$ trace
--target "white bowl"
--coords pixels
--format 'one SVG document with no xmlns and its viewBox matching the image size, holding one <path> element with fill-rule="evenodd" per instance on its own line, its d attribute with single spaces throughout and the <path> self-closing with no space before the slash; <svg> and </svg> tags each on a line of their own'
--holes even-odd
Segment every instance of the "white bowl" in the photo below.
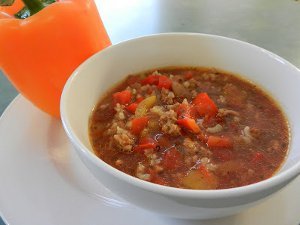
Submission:
<svg viewBox="0 0 300 225">
<path fill-rule="evenodd" d="M 237 213 L 256 204 L 282 188 L 299 175 L 300 171 L 300 106 L 299 102 L 300 90 L 300 71 L 290 63 L 276 55 L 256 46 L 236 40 L 218 36 L 187 33 L 173 33 L 169 34 L 162 34 L 133 39 L 110 47 L 91 57 L 80 66 L 69 79 L 64 89 L 61 99 L 61 116 L 63 124 L 69 138 L 82 161 L 103 185 L 124 199 L 142 208 L 167 216 L 182 218 L 194 218 L 205 219 L 221 217 Z M 90 114 L 102 94 L 126 75 L 164 66 L 197 66 L 214 67 L 239 74 L 263 87 L 277 100 L 284 110 L 289 122 L 291 130 L 291 138 L 289 154 L 284 165 L 278 173 L 271 178 L 261 182 L 247 186 L 223 190 L 188 190 L 162 186 L 144 181 L 128 175 L 110 166 L 101 160 L 94 154 L 89 141 L 88 130 L 88 125 Z"/>
</svg>

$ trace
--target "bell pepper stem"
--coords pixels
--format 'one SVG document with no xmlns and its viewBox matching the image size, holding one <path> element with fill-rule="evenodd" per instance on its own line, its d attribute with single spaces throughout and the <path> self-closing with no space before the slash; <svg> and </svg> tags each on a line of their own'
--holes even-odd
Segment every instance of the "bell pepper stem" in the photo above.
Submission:
<svg viewBox="0 0 300 225">
<path fill-rule="evenodd" d="M 37 0 L 22 0 L 25 5 L 27 6 L 31 13 L 31 15 L 32 15 L 38 12 L 44 8 L 45 6 L 41 1 Z"/>
</svg>

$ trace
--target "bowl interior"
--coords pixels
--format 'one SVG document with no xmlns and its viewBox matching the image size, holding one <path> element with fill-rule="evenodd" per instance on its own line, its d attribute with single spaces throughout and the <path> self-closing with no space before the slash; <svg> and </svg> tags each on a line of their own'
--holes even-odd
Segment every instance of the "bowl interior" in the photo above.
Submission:
<svg viewBox="0 0 300 225">
<path fill-rule="evenodd" d="M 165 34 L 161 35 L 150 36 L 128 41 L 108 48 L 90 58 L 77 69 L 69 80 L 63 92 L 61 105 L 62 117 L 69 130 L 73 130 L 71 136 L 79 141 L 88 149 L 92 151 L 88 135 L 88 123 L 91 112 L 101 96 L 113 85 L 123 79 L 126 75 L 143 71 L 150 69 L 168 66 L 196 66 L 213 67 L 235 73 L 239 74 L 243 77 L 257 84 L 270 93 L 273 97 L 281 106 L 287 117 L 291 130 L 291 136 L 290 151 L 287 159 L 284 165 L 276 176 L 282 172 L 287 170 L 294 166 L 298 163 L 297 167 L 300 168 L 300 104 L 297 104 L 300 93 L 300 71 L 289 63 L 277 56 L 265 50 L 243 42 L 222 37 L 208 35 L 194 34 Z"/>
</svg>

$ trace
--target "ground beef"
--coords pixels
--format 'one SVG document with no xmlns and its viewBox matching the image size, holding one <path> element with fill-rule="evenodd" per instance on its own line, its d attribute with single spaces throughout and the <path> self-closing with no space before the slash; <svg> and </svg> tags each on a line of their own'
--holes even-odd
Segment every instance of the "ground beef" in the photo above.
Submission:
<svg viewBox="0 0 300 225">
<path fill-rule="evenodd" d="M 128 152 L 128 153 L 133 151 L 133 146 L 135 142 L 134 137 L 128 130 L 121 128 L 117 126 L 116 129 L 116 133 L 113 137 L 114 143 L 116 147 L 123 152 Z"/>
<path fill-rule="evenodd" d="M 161 115 L 160 120 L 159 118 L 159 123 L 161 127 L 161 130 L 165 133 L 173 136 L 177 136 L 181 134 L 181 132 L 180 134 L 181 129 L 177 124 L 177 114 L 174 110 L 170 110 Z"/>
<path fill-rule="evenodd" d="M 205 73 L 202 75 L 204 80 L 209 80 L 213 81 L 216 80 L 217 76 L 217 74 L 213 73 Z"/>
<path fill-rule="evenodd" d="M 174 100 L 175 96 L 173 92 L 168 90 L 164 88 L 163 88 L 161 92 L 161 99 L 162 103 L 167 104 L 169 105 L 174 103 Z"/>
<path fill-rule="evenodd" d="M 193 78 L 189 80 L 189 87 L 191 88 L 195 88 L 199 86 L 200 84 L 201 83 L 197 80 Z"/>
<path fill-rule="evenodd" d="M 226 98 L 222 95 L 221 94 L 217 100 L 217 102 L 221 104 L 225 104 L 226 102 Z"/>
<path fill-rule="evenodd" d="M 119 104 L 118 102 L 114 108 L 116 112 L 115 117 L 115 119 L 124 120 L 126 119 L 124 111 L 124 106 Z"/>
<path fill-rule="evenodd" d="M 141 163 L 138 163 L 137 169 L 136 172 L 136 177 L 137 177 L 143 180 L 150 180 L 150 174 L 146 173 L 145 170 L 146 167 Z"/>
<path fill-rule="evenodd" d="M 156 88 L 152 85 L 148 85 L 150 84 L 146 85 L 145 85 L 140 88 L 139 95 L 136 96 L 139 97 L 141 96 L 145 98 L 150 96 L 152 95 L 156 95 L 156 94 L 153 90 Z"/>
<path fill-rule="evenodd" d="M 121 128 L 125 128 L 125 121 L 123 120 L 114 119 L 113 121 L 112 119 L 111 125 L 110 127 L 106 127 L 109 128 L 103 133 L 107 136 L 112 136 L 117 133 L 117 127 Z"/>
<path fill-rule="evenodd" d="M 202 158 L 201 158 L 200 162 L 204 165 L 205 165 L 208 170 L 212 171 L 216 170 L 217 167 L 218 166 L 213 163 L 211 163 L 210 159 L 208 157 L 204 157 Z"/>
<path fill-rule="evenodd" d="M 185 146 L 185 152 L 188 154 L 193 155 L 197 153 L 198 151 L 199 153 L 200 148 L 199 144 L 195 141 L 193 141 L 189 138 L 185 138 L 183 142 L 183 146 Z"/>
<path fill-rule="evenodd" d="M 155 106 L 151 108 L 150 111 L 151 112 L 158 115 L 158 116 L 162 116 L 165 112 L 163 107 L 161 106 Z"/>
</svg>

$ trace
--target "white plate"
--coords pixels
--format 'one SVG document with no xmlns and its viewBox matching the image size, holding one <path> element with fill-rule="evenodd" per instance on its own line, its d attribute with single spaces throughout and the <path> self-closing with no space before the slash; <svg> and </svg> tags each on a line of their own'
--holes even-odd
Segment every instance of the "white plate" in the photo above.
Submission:
<svg viewBox="0 0 300 225">
<path fill-rule="evenodd" d="M 176 220 L 155 215 L 139 209 L 120 199 L 99 183 L 86 169 L 71 148 L 59 120 L 51 118 L 38 110 L 20 95 L 10 105 L 2 116 L 0 122 L 0 213 L 9 225 L 94 225 L 98 224 L 105 225 L 134 224 L 153 225 L 194 225 L 198 224 L 209 225 L 219 224 L 226 225 L 236 224 L 241 225 L 265 224 L 280 225 L 298 225 L 300 221 L 300 177 L 282 191 L 260 205 L 238 215 L 216 220 L 204 221 Z"/>
</svg>

